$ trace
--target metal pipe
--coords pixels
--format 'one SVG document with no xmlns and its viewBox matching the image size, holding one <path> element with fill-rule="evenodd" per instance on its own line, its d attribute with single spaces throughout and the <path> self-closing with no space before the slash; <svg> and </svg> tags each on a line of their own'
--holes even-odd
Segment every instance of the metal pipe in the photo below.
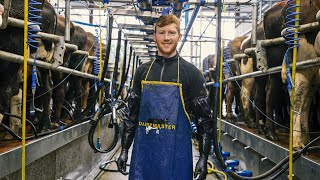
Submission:
<svg viewBox="0 0 320 180">
<path fill-rule="evenodd" d="M 309 32 L 312 31 L 319 31 L 320 29 L 319 23 L 318 22 L 315 22 L 306 24 L 301 25 L 298 29 L 298 32 L 303 33 Z M 278 37 L 278 38 L 263 40 L 261 40 L 261 44 L 263 47 L 275 45 L 281 44 L 285 43 L 286 39 L 282 37 Z M 286 35 L 285 28 L 281 33 L 282 36 Z"/>
<path fill-rule="evenodd" d="M 2 15 L 2 23 L 0 27 L 0 29 L 5 29 L 7 27 L 8 23 L 9 13 L 11 5 L 11 0 L 4 0 L 4 5 L 3 3 L 4 11 Z"/>
<path fill-rule="evenodd" d="M 252 24 L 251 39 L 251 47 L 254 47 L 256 45 L 257 37 L 256 35 L 257 31 L 257 23 L 258 19 L 257 21 L 258 8 L 258 4 L 257 0 L 253 0 L 252 18 Z"/>
<path fill-rule="evenodd" d="M 66 42 L 70 41 L 70 0 L 65 0 L 65 35 L 64 37 L 65 41 L 68 41 Z"/>
<path fill-rule="evenodd" d="M 241 75 L 228 78 L 223 80 L 224 84 L 225 83 L 228 81 L 233 81 L 240 80 L 248 78 L 252 78 L 267 75 L 274 74 L 282 71 L 282 66 L 278 66 L 265 70 L 267 71 L 255 71 L 251 73 Z M 320 65 L 320 57 L 316 57 L 318 58 L 315 58 L 300 62 L 297 63 L 297 69 L 303 69 Z M 206 87 L 207 86 L 214 84 L 214 82 L 209 82 L 211 83 L 206 83 Z M 293 64 L 290 64 L 290 68 L 292 65 Z"/>
<path fill-rule="evenodd" d="M 98 78 L 98 77 L 91 74 L 85 73 L 72 69 L 61 66 L 54 66 L 53 64 L 42 61 L 37 61 L 37 62 L 36 66 L 39 67 L 55 71 L 66 73 L 82 77 L 91 79 Z M 10 53 L 3 51 L 0 50 L 0 59 L 16 63 L 22 63 L 23 61 L 23 56 L 18 55 L 11 53 Z M 29 58 L 27 60 L 29 65 L 33 65 L 34 61 L 33 59 Z M 104 78 L 103 81 L 106 82 L 111 82 L 111 80 L 106 78 Z"/>
<path fill-rule="evenodd" d="M 40 32 L 36 33 L 40 36 L 42 36 L 39 38 L 46 40 L 51 41 L 55 43 L 58 43 L 60 40 L 60 36 L 52 34 Z M 9 17 L 8 20 L 8 25 L 15 27 L 22 28 L 23 28 L 23 20 L 18 19 Z M 73 53 L 83 54 L 87 54 L 87 52 L 85 51 L 78 50 L 78 47 L 76 45 L 68 43 L 65 43 L 66 49 L 67 49 L 71 51 L 76 51 Z"/>
<path fill-rule="evenodd" d="M 192 26 L 197 16 L 198 12 L 200 8 L 200 6 L 196 5 L 194 9 L 191 17 L 186 29 L 184 34 L 183 35 L 183 36 L 180 47 L 179 46 L 178 52 L 181 52 L 182 49 L 186 40 L 188 34 L 191 29 Z"/>
<path fill-rule="evenodd" d="M 234 59 L 239 60 L 243 58 L 247 58 L 251 57 L 246 54 L 235 54 L 233 57 Z"/>
<path fill-rule="evenodd" d="M 280 37 L 277 38 L 264 40 L 261 40 L 261 46 L 265 47 L 275 45 L 281 44 L 285 43 L 286 40 L 284 39 L 286 38 Z"/>
<path fill-rule="evenodd" d="M 298 32 L 301 33 L 311 32 L 315 31 L 319 31 L 320 29 L 319 23 L 317 22 L 313 22 L 311 23 L 300 25 L 300 27 L 298 28 Z M 287 29 L 289 28 L 286 28 L 282 30 L 281 35 L 283 37 L 284 37 L 288 34 Z M 293 29 L 291 32 L 294 31 Z"/>
<path fill-rule="evenodd" d="M 222 9 L 223 3 L 222 5 L 222 0 L 217 0 L 217 7 L 216 5 L 217 10 L 216 19 L 217 17 L 216 24 L 216 41 L 217 39 L 216 46 L 215 50 L 216 52 L 214 61 L 215 59 L 216 63 L 216 68 L 214 80 L 216 85 L 213 87 L 214 95 L 214 103 L 215 105 L 213 109 L 213 118 L 215 121 L 218 117 L 218 113 L 220 112 L 220 98 L 222 82 L 221 71 L 222 49 L 223 50 L 222 38 L 221 32 L 222 26 L 221 20 L 222 18 Z M 220 130 L 218 135 L 214 141 L 219 141 L 220 143 L 220 138 L 221 132 Z M 221 120 L 219 124 L 219 129 L 221 129 Z"/>
<path fill-rule="evenodd" d="M 247 55 L 251 55 L 255 54 L 255 52 L 256 48 L 254 47 L 250 48 L 246 48 L 244 51 L 245 54 Z"/>
</svg>

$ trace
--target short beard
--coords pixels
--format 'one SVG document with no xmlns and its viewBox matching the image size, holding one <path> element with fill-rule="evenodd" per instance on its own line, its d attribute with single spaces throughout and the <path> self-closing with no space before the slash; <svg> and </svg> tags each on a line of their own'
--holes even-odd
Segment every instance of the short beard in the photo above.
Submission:
<svg viewBox="0 0 320 180">
<path fill-rule="evenodd" d="M 172 48 L 168 51 L 163 48 L 162 47 L 160 43 L 156 42 L 158 48 L 158 52 L 160 52 L 164 55 L 170 55 L 177 50 L 176 49 L 176 48 L 178 44 L 178 42 L 175 43 L 173 47 L 174 48 Z"/>
</svg>

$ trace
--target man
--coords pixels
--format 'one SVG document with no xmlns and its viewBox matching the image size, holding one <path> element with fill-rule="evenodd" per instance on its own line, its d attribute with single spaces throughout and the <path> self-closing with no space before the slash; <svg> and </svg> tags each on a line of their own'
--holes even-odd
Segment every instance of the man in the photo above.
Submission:
<svg viewBox="0 0 320 180">
<path fill-rule="evenodd" d="M 213 123 L 204 85 L 204 79 L 200 71 L 194 66 L 186 61 L 178 55 L 176 49 L 178 42 L 181 38 L 180 29 L 180 20 L 174 15 L 166 15 L 160 17 L 155 27 L 154 39 L 158 48 L 158 52 L 156 60 L 140 65 L 135 74 L 134 78 L 133 91 L 130 96 L 128 101 L 129 111 L 125 116 L 124 121 L 124 128 L 122 136 L 122 150 L 120 156 L 117 161 L 118 168 L 121 173 L 126 174 L 126 164 L 128 157 L 128 151 L 132 143 L 133 139 L 135 139 L 130 167 L 129 180 L 149 180 L 153 179 L 162 180 L 192 180 L 192 151 L 190 121 L 188 113 L 192 113 L 197 119 L 198 136 L 200 157 L 197 163 L 194 176 L 201 180 L 205 179 L 207 174 L 207 160 L 210 149 L 210 141 L 212 137 L 213 127 Z"/>
</svg>

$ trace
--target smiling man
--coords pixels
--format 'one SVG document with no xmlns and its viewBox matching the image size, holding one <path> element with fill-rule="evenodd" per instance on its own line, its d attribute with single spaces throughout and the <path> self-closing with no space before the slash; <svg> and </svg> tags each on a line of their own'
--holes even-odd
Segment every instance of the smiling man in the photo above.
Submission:
<svg viewBox="0 0 320 180">
<path fill-rule="evenodd" d="M 199 180 L 205 179 L 207 174 L 207 160 L 210 149 L 210 141 L 212 137 L 213 127 L 213 123 L 204 85 L 204 79 L 201 72 L 193 65 L 180 57 L 176 50 L 177 44 L 181 38 L 180 29 L 180 20 L 174 15 L 166 15 L 159 18 L 155 26 L 154 39 L 158 48 L 157 56 L 155 60 L 140 65 L 135 74 L 134 79 L 133 89 L 128 100 L 129 109 L 124 118 L 124 127 L 121 141 L 122 145 L 122 150 L 120 156 L 117 161 L 118 168 L 121 173 L 126 174 L 126 164 L 128 157 L 128 151 L 134 139 L 134 143 L 129 175 L 129 180 L 193 180 L 191 133 L 189 114 L 195 115 L 198 134 L 200 157 L 197 163 L 194 176 Z M 162 123 L 176 128 L 152 128 L 142 125 L 150 121 L 150 119 L 155 119 Z"/>
</svg>

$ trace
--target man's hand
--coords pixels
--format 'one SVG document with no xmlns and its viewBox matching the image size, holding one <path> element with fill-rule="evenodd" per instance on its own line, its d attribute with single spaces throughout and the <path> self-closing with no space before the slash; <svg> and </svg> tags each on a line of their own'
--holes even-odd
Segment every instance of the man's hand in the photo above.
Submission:
<svg viewBox="0 0 320 180">
<path fill-rule="evenodd" d="M 120 155 L 116 162 L 117 163 L 117 167 L 120 172 L 124 175 L 128 175 L 130 173 L 126 172 L 126 163 L 128 159 L 128 151 L 124 150 L 122 150 Z"/>
<path fill-rule="evenodd" d="M 208 173 L 207 166 L 207 160 L 204 158 L 202 158 L 200 157 L 196 165 L 194 176 L 195 179 L 196 177 L 196 180 L 205 180 Z M 198 179 L 197 177 L 198 175 Z"/>
</svg>

